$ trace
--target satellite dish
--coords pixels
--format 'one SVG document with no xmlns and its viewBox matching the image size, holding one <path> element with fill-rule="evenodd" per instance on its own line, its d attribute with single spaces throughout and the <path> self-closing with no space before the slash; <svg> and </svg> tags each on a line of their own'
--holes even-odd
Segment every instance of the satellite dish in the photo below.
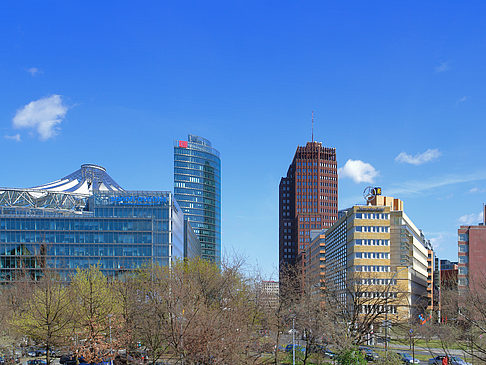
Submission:
<svg viewBox="0 0 486 365">
<path fill-rule="evenodd" d="M 375 188 L 371 186 L 369 186 L 364 189 L 363 194 L 364 199 L 369 203 L 372 201 L 376 194 L 375 193 Z"/>
</svg>

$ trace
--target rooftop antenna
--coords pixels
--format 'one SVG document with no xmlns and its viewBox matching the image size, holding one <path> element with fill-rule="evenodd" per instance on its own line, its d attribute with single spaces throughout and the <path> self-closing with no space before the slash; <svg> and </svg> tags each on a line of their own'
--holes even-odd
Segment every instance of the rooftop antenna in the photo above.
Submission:
<svg viewBox="0 0 486 365">
<path fill-rule="evenodd" d="M 314 111 L 312 111 L 312 144 L 314 141 L 313 133 L 314 119 Z"/>
</svg>

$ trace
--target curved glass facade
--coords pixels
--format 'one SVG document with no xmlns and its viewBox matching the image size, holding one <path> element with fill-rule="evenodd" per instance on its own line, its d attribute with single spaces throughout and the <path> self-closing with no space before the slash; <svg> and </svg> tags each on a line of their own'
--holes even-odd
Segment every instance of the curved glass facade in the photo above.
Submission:
<svg viewBox="0 0 486 365">
<path fill-rule="evenodd" d="M 174 196 L 193 228 L 201 243 L 201 253 L 203 258 L 220 264 L 221 258 L 221 165 L 219 152 L 211 146 L 211 142 L 199 136 L 189 135 L 187 141 L 178 141 L 174 147 Z"/>
</svg>

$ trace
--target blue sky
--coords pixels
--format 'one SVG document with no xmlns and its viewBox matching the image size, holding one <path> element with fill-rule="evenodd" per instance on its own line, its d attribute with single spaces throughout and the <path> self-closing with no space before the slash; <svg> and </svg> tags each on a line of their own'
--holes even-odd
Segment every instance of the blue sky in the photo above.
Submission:
<svg viewBox="0 0 486 365">
<path fill-rule="evenodd" d="M 460 223 L 477 223 L 486 195 L 485 135 L 486 85 L 486 4 L 482 1 L 379 1 L 373 2 L 351 1 L 237 1 L 171 2 L 149 1 L 31 1 L 1 1 L 0 6 L 0 149 L 2 160 L 0 186 L 23 187 L 35 186 L 65 176 L 86 162 L 104 165 L 112 177 L 126 189 L 172 190 L 173 181 L 173 141 L 192 133 L 209 138 L 222 154 L 223 251 L 227 254 L 239 253 L 266 275 L 276 277 L 278 257 L 278 181 L 286 172 L 296 148 L 311 138 L 311 110 L 315 110 L 315 139 L 337 149 L 338 165 L 343 168 L 339 184 L 339 208 L 362 201 L 362 191 L 368 184 L 382 186 L 383 193 L 403 199 L 408 215 L 436 245 L 439 256 L 453 259 L 457 257 L 456 234 Z"/>
</svg>

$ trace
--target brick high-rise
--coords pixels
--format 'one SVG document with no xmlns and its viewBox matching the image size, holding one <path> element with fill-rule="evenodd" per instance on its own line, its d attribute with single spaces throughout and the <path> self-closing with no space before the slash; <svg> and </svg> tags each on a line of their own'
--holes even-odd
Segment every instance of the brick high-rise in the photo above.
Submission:
<svg viewBox="0 0 486 365">
<path fill-rule="evenodd" d="M 307 142 L 306 146 L 299 146 L 288 169 L 286 177 L 282 177 L 279 187 L 279 264 L 281 270 L 286 266 L 294 266 L 298 263 L 300 268 L 306 264 L 305 251 L 310 242 L 310 231 L 331 227 L 337 219 L 338 211 L 338 180 L 335 148 L 323 147 L 321 142 Z"/>
<path fill-rule="evenodd" d="M 484 287 L 486 280 L 486 273 L 485 269 L 486 265 L 486 204 L 483 208 L 484 212 L 483 217 L 483 221 L 477 225 L 461 226 L 458 230 L 458 287 L 459 291 L 469 289 L 474 291 Z"/>
</svg>

